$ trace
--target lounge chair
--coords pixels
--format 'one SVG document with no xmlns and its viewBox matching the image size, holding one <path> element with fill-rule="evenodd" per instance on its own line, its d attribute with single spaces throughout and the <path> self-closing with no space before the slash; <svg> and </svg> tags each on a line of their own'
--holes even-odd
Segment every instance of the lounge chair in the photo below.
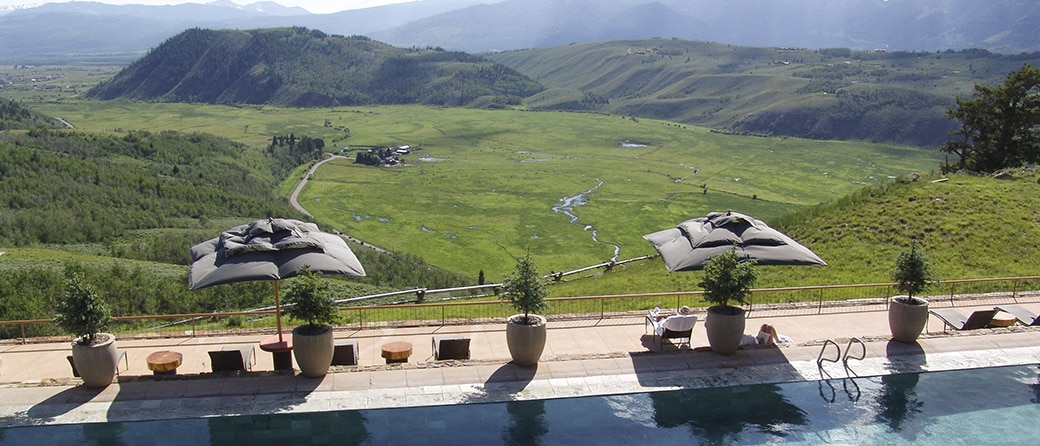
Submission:
<svg viewBox="0 0 1040 446">
<path fill-rule="evenodd" d="M 693 314 L 688 315 L 673 315 L 661 320 L 655 318 L 648 315 L 647 317 L 654 329 L 655 337 L 659 338 L 659 346 L 663 348 L 663 343 L 665 339 L 680 339 L 679 348 L 684 344 L 690 346 L 692 334 L 692 330 L 697 321 L 697 316 Z"/>
<path fill-rule="evenodd" d="M 115 350 L 117 353 L 115 361 L 116 368 L 115 370 L 118 377 L 120 370 L 119 363 L 123 361 L 125 366 L 124 370 L 128 370 L 128 361 L 127 354 L 126 350 L 120 349 Z M 76 366 L 72 355 L 68 355 L 67 359 L 72 369 L 73 376 L 78 378 L 80 375 Z"/>
<path fill-rule="evenodd" d="M 1008 313 L 1014 316 L 1021 324 L 1028 326 L 1040 326 L 1040 315 L 1035 314 L 1023 307 L 1011 305 L 1007 306 L 995 307 L 996 310 Z"/>
<path fill-rule="evenodd" d="M 358 365 L 358 343 L 354 340 L 337 340 L 334 345 L 334 353 L 331 365 Z"/>
<path fill-rule="evenodd" d="M 454 335 L 450 336 L 433 336 L 432 341 L 433 354 L 435 360 L 447 360 L 451 359 L 462 360 L 466 360 L 470 359 L 470 339 L 462 336 Z"/>
<path fill-rule="evenodd" d="M 250 371 L 252 366 L 255 362 L 255 351 L 252 345 L 247 345 L 243 346 L 227 346 L 218 351 L 208 351 L 210 358 L 213 372 L 230 371 Z"/>
<path fill-rule="evenodd" d="M 995 309 L 974 311 L 971 315 L 966 317 L 956 309 L 950 308 L 945 309 L 932 309 L 928 311 L 944 322 L 944 333 L 947 326 L 956 330 L 972 330 L 988 327 L 998 310 Z"/>
</svg>

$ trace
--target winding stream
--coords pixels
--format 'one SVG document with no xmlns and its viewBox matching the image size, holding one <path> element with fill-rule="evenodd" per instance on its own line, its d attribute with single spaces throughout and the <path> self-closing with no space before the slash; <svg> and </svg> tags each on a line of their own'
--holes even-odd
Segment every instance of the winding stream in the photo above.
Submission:
<svg viewBox="0 0 1040 446">
<path fill-rule="evenodd" d="M 578 216 L 574 214 L 575 208 L 584 205 L 588 203 L 588 195 L 593 192 L 604 184 L 602 180 L 597 179 L 597 185 L 586 191 L 573 196 L 560 198 L 560 203 L 551 208 L 554 213 L 561 213 L 569 217 L 571 224 L 578 224 Z M 602 241 L 598 237 L 598 232 L 594 229 L 592 225 L 586 224 L 583 229 L 588 232 L 591 231 L 593 241 L 597 243 L 608 245 L 613 247 L 613 254 L 612 261 L 616 261 L 620 252 L 620 246 L 616 244 Z"/>
</svg>

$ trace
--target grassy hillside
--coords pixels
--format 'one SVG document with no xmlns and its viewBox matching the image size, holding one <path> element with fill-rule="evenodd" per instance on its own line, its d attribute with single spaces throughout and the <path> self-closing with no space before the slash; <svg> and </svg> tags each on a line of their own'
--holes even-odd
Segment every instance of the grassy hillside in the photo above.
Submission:
<svg viewBox="0 0 1040 446">
<path fill-rule="evenodd" d="M 294 133 L 326 138 L 326 148 L 409 144 L 418 150 L 403 159 L 408 166 L 388 170 L 353 165 L 353 153 L 320 169 L 299 198 L 309 211 L 332 227 L 371 243 L 420 257 L 432 264 L 472 278 L 483 268 L 489 280 L 499 280 L 513 268 L 511 256 L 529 247 L 544 270 L 568 270 L 610 260 L 617 244 L 621 260 L 654 252 L 640 236 L 712 210 L 733 208 L 767 219 L 838 199 L 866 185 L 883 183 L 913 171 L 928 173 L 939 164 L 938 152 L 892 145 L 730 135 L 669 122 L 601 114 L 458 109 L 406 106 L 350 108 L 297 109 L 68 100 L 36 105 L 40 111 L 64 118 L 86 132 L 146 127 L 208 132 L 248 144 L 264 144 L 272 134 Z M 589 203 L 574 209 L 577 220 L 551 210 L 564 198 L 586 193 Z M 601 242 L 595 242 L 586 226 L 591 224 Z"/>
<path fill-rule="evenodd" d="M 656 39 L 601 42 L 486 54 L 489 58 L 513 68 L 543 84 L 547 90 L 525 101 L 533 109 L 595 110 L 756 133 L 827 139 L 849 139 L 910 144 L 933 147 L 945 141 L 954 124 L 943 117 L 944 109 L 953 106 L 957 97 L 970 95 L 973 84 L 998 85 L 1007 73 L 1027 62 L 1038 64 L 1040 54 L 1001 55 L 979 50 L 937 53 L 879 52 L 856 52 L 844 49 L 753 48 L 692 41 Z"/>
<path fill-rule="evenodd" d="M 595 114 L 488 111 L 407 106 L 317 109 L 242 108 L 180 104 L 65 102 L 38 105 L 47 114 L 64 116 L 86 132 L 133 127 L 193 129 L 252 144 L 263 144 L 271 134 L 292 132 L 325 137 L 330 147 L 409 144 L 418 148 L 402 168 L 383 169 L 354 166 L 350 158 L 325 164 L 300 198 L 304 205 L 329 226 L 373 243 L 417 256 L 436 266 L 473 278 L 483 268 L 489 281 L 504 278 L 513 264 L 509 256 L 529 247 L 544 272 L 575 269 L 611 259 L 612 246 L 595 242 L 585 225 L 592 225 L 601 241 L 620 245 L 620 260 L 654 252 L 640 236 L 710 210 L 732 208 L 752 214 L 784 229 L 825 258 L 831 266 L 818 268 L 762 267 L 762 286 L 886 282 L 893 258 L 917 236 L 943 278 L 1035 274 L 1037 257 L 1035 242 L 1036 173 L 1021 173 L 1011 182 L 957 175 L 944 183 L 928 183 L 939 160 L 936 152 L 897 146 L 728 135 L 669 122 Z M 622 266 L 601 277 L 554 286 L 554 295 L 593 294 L 696 289 L 697 273 L 666 274 L 659 259 Z M 594 189 L 601 179 L 604 184 L 587 194 L 587 204 L 573 208 L 578 221 L 551 210 L 562 199 Z M 908 184 L 888 184 L 913 170 L 926 175 L 926 181 Z M 646 145 L 624 147 L 622 141 Z"/>
<path fill-rule="evenodd" d="M 809 208 L 769 220 L 770 224 L 808 246 L 829 263 L 825 267 L 760 266 L 757 287 L 772 287 L 890 282 L 896 258 L 900 252 L 909 250 L 911 239 L 919 240 L 918 247 L 932 263 L 940 279 L 1033 276 L 1040 270 L 1040 183 L 1040 171 L 1015 171 L 1013 180 L 997 180 L 987 176 L 954 175 L 942 182 L 932 182 L 938 177 L 926 177 L 916 182 L 898 182 L 864 188 L 831 203 Z M 552 294 L 565 296 L 602 294 L 605 290 L 632 290 L 656 291 L 695 290 L 702 274 L 698 272 L 667 273 L 659 259 L 615 267 L 611 273 L 592 272 L 595 277 L 554 285 Z"/>
<path fill-rule="evenodd" d="M 429 104 L 433 105 L 502 107 L 519 103 L 521 98 L 541 90 L 541 86 L 510 69 L 477 56 L 434 49 L 397 48 L 362 37 L 329 36 L 317 30 L 295 27 L 244 31 L 191 29 L 171 38 L 109 80 L 90 90 L 86 96 L 97 99 L 123 99 L 232 104 L 266 104 L 286 106 L 317 106 L 375 104 Z"/>
<path fill-rule="evenodd" d="M 352 156 L 326 164 L 309 182 L 300 199 L 311 212 L 347 233 L 389 249 L 416 254 L 438 266 L 471 276 L 483 269 L 493 281 L 505 276 L 513 266 L 511 257 L 527 249 L 546 272 L 568 270 L 610 260 L 635 257 L 655 252 L 640 236 L 713 210 L 734 208 L 768 219 L 837 199 L 866 185 L 880 184 L 912 171 L 931 171 L 939 162 L 935 152 L 898 146 L 727 135 L 668 122 L 592 114 L 430 109 L 419 107 L 380 107 L 337 111 L 350 120 L 358 141 L 413 145 L 418 150 L 404 159 L 406 166 L 380 169 L 355 165 Z M 577 219 L 553 208 L 580 194 L 585 203 L 568 209 Z"/>
</svg>

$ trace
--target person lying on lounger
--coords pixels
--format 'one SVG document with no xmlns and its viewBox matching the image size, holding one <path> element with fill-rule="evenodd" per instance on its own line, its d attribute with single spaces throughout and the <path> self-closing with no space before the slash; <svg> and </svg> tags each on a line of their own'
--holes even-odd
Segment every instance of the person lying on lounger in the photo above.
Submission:
<svg viewBox="0 0 1040 446">
<path fill-rule="evenodd" d="M 779 343 L 789 343 L 794 341 L 787 336 L 778 334 L 775 328 L 769 324 L 763 324 L 760 328 L 760 330 L 757 335 L 753 336 L 748 334 L 743 334 L 740 347 L 762 345 L 760 346 L 775 345 Z"/>
</svg>

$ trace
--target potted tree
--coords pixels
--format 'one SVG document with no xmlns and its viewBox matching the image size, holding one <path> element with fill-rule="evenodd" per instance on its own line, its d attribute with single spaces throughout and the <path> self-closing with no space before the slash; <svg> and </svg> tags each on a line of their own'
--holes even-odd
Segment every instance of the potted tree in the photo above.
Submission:
<svg viewBox="0 0 1040 446">
<path fill-rule="evenodd" d="M 507 319 L 507 345 L 514 363 L 523 366 L 531 366 L 536 365 L 544 349 L 546 337 L 546 319 L 542 316 L 533 313 L 546 309 L 549 305 L 544 301 L 548 294 L 544 281 L 528 251 L 523 258 L 518 258 L 513 275 L 505 281 L 502 299 L 508 301 L 520 314 L 514 314 Z"/>
<path fill-rule="evenodd" d="M 75 337 L 72 346 L 73 365 L 87 387 L 105 387 L 111 384 L 115 376 L 118 357 L 114 335 L 105 332 L 109 327 L 111 316 L 109 308 L 95 289 L 83 281 L 78 272 L 72 272 L 66 281 L 66 288 L 63 298 L 58 303 L 53 321 L 59 328 Z"/>
<path fill-rule="evenodd" d="M 916 341 L 927 322 L 928 316 L 928 301 L 916 295 L 928 287 L 932 281 L 937 280 L 927 260 L 921 253 L 916 251 L 916 239 L 911 244 L 910 252 L 901 252 L 896 260 L 896 268 L 892 275 L 896 289 L 903 294 L 895 296 L 890 300 L 888 311 L 889 324 L 893 339 L 903 342 L 912 343 Z"/>
<path fill-rule="evenodd" d="M 338 319 L 338 310 L 333 299 L 327 283 L 321 280 L 321 272 L 312 272 L 306 264 L 300 270 L 288 289 L 285 296 L 286 307 L 285 312 L 290 318 L 306 322 L 306 324 L 298 326 L 292 330 L 293 353 L 303 375 L 312 378 L 322 377 L 326 375 L 331 364 L 334 352 L 333 325 Z"/>
<path fill-rule="evenodd" d="M 704 300 L 712 305 L 708 309 L 705 321 L 705 327 L 711 350 L 720 354 L 734 354 L 739 347 L 745 326 L 745 316 L 743 308 L 731 305 L 731 302 L 744 304 L 751 293 L 751 289 L 757 279 L 757 272 L 754 267 L 756 262 L 752 259 L 742 261 L 735 248 L 710 259 L 704 265 L 705 276 L 699 284 L 704 290 Z"/>
</svg>

